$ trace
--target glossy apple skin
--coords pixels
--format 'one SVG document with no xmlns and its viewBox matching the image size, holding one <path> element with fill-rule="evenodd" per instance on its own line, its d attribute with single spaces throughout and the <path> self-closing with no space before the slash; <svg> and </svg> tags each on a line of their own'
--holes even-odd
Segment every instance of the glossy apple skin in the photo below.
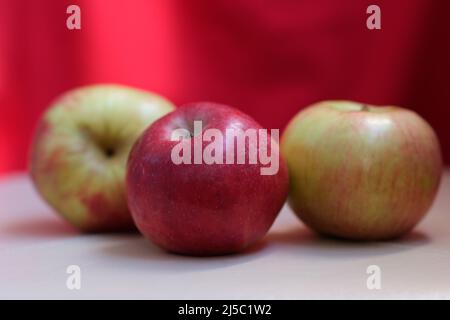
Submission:
<svg viewBox="0 0 450 320">
<path fill-rule="evenodd" d="M 60 97 L 51 105 L 40 120 L 32 143 L 30 157 L 30 173 L 35 186 L 43 198 L 59 213 L 82 231 L 91 232 L 123 231 L 135 229 L 126 201 L 125 190 L 125 175 L 126 163 L 130 149 L 139 136 L 151 122 L 174 109 L 173 105 L 162 97 L 139 90 L 117 85 L 95 85 L 71 90 Z"/>
<path fill-rule="evenodd" d="M 289 203 L 295 212 L 306 225 L 323 234 L 355 240 L 383 240 L 398 237 L 410 231 L 421 219 L 430 207 L 437 192 L 442 172 L 442 160 L 438 140 L 433 130 L 422 118 L 412 111 L 396 107 L 373 107 L 347 101 L 326 101 L 314 105 L 297 114 L 288 125 L 281 140 L 281 148 L 288 164 L 290 179 L 290 190 Z"/>
<path fill-rule="evenodd" d="M 280 155 L 279 170 L 275 175 L 260 175 L 260 163 L 254 164 L 175 164 L 171 161 L 171 150 L 177 141 L 170 141 L 171 132 L 177 128 L 191 128 L 194 120 L 202 120 L 204 128 L 217 128 L 224 134 L 226 129 L 238 126 L 245 130 L 249 128 L 260 129 L 260 125 L 248 116 L 234 108 L 212 103 L 197 103 L 181 107 L 152 124 L 141 137 L 131 151 L 128 163 L 127 180 L 128 203 L 136 224 L 141 233 L 161 247 L 169 251 L 181 254 L 202 256 L 209 255 L 220 255 L 238 252 L 261 239 L 267 232 L 287 198 L 288 186 L 287 167 Z M 245 149 L 248 155 L 248 142 Z"/>
</svg>

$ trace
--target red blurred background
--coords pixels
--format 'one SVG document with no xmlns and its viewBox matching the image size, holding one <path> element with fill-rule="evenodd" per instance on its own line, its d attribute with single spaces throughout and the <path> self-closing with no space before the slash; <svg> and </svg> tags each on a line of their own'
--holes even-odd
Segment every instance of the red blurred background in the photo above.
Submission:
<svg viewBox="0 0 450 320">
<path fill-rule="evenodd" d="M 27 151 L 36 121 L 50 101 L 61 92 L 77 86 L 100 82 L 120 83 L 155 91 L 166 96 L 177 104 L 203 100 L 226 103 L 246 111 L 267 128 L 283 128 L 291 117 L 308 104 L 325 99 L 349 99 L 376 104 L 395 104 L 414 109 L 430 122 L 439 135 L 446 162 L 450 162 L 449 82 L 450 66 L 450 31 L 447 20 L 450 9 L 450 1 L 442 0 L 371 0 L 313 0 L 309 1 L 291 0 L 198 0 L 127 0 L 58 0 L 0 0 L 0 174 L 26 168 Z M 366 9 L 371 3 L 381 6 L 382 30 L 367 30 L 366 25 Z M 72 3 L 81 7 L 81 30 L 66 29 L 67 8 Z"/>
</svg>

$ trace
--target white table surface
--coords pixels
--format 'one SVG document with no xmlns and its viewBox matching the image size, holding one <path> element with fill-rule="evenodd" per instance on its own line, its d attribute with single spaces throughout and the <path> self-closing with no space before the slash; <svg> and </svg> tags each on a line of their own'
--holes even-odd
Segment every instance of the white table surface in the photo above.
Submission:
<svg viewBox="0 0 450 320">
<path fill-rule="evenodd" d="M 138 235 L 82 235 L 55 214 L 40 199 L 25 174 L 12 175 L 0 178 L 0 299 L 33 298 L 90 299 L 94 298 L 147 299 L 304 299 L 329 298 L 333 299 L 450 298 L 450 171 L 446 171 L 437 199 L 428 215 L 410 235 L 397 242 L 357 243 L 333 240 L 319 237 L 309 231 L 300 223 L 286 205 L 262 244 L 243 254 L 223 257 L 205 258 L 191 258 L 165 253 Z M 70 265 L 78 265 L 81 269 L 81 290 L 69 290 L 66 286 L 66 268 Z M 369 290 L 366 285 L 367 275 L 366 270 L 369 265 L 379 265 L 381 272 L 381 290 Z"/>
</svg>

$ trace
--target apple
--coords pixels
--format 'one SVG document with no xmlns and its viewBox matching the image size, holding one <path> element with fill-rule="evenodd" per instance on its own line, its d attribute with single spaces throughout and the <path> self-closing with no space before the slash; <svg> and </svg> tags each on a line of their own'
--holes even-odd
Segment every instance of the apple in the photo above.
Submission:
<svg viewBox="0 0 450 320">
<path fill-rule="evenodd" d="M 125 177 L 126 163 L 130 149 L 138 137 L 150 123 L 174 109 L 173 105 L 162 97 L 140 90 L 118 85 L 94 85 L 75 89 L 64 94 L 51 105 L 40 120 L 32 143 L 30 157 L 30 173 L 35 186 L 43 198 L 59 213 L 71 223 L 83 231 L 90 232 L 122 231 L 135 229 L 127 204 L 125 194 Z"/>
<path fill-rule="evenodd" d="M 395 106 L 378 107 L 349 101 L 325 101 L 313 105 L 298 113 L 289 123 L 282 137 L 281 150 L 286 159 L 290 176 L 290 189 L 289 202 L 294 211 L 306 225 L 322 234 L 354 240 L 383 240 L 402 236 L 413 228 L 421 219 L 430 207 L 437 192 L 442 172 L 442 161 L 438 139 L 430 125 L 415 112 Z"/>
<path fill-rule="evenodd" d="M 214 103 L 195 103 L 183 106 L 153 123 L 138 140 L 130 153 L 126 179 L 128 204 L 137 227 L 144 236 L 168 251 L 181 254 L 201 256 L 229 254 L 241 251 L 260 240 L 267 232 L 286 200 L 288 191 L 288 179 L 287 168 L 278 150 L 278 144 L 273 135 L 274 130 L 269 134 L 260 136 L 258 141 L 254 140 L 256 133 L 266 132 L 258 123 L 247 115 L 234 108 Z M 267 173 L 267 162 L 262 160 L 265 151 L 270 151 L 276 170 Z M 182 163 L 174 158 L 174 151 L 179 152 L 180 143 L 184 146 Z M 174 133 L 181 130 L 182 134 L 179 140 L 174 140 Z M 256 157 L 256 150 L 260 160 L 251 163 L 252 154 Z M 213 153 L 215 162 L 206 158 Z M 215 142 L 215 152 L 208 153 Z M 243 164 L 237 160 L 242 155 Z"/>
</svg>

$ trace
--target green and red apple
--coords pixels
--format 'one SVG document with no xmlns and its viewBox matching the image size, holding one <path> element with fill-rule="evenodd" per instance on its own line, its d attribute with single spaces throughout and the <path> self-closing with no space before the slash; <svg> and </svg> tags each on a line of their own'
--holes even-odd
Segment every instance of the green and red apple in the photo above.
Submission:
<svg viewBox="0 0 450 320">
<path fill-rule="evenodd" d="M 135 227 L 128 209 L 125 193 L 125 168 L 130 149 L 144 129 L 154 121 L 175 108 L 171 103 L 158 95 L 140 90 L 118 85 L 93 85 L 72 90 L 59 97 L 48 109 L 39 122 L 31 149 L 30 168 L 31 177 L 39 193 L 54 209 L 75 226 L 84 231 L 94 232 L 131 230 Z"/>
<path fill-rule="evenodd" d="M 398 107 L 391 106 L 379 107 L 346 101 L 325 101 L 311 106 L 297 114 L 288 125 L 283 135 L 281 143 L 282 152 L 287 162 L 290 176 L 290 189 L 289 202 L 294 211 L 306 225 L 323 234 L 357 240 L 377 240 L 388 239 L 400 236 L 411 230 L 424 216 L 430 207 L 437 192 L 442 172 L 442 161 L 438 139 L 431 126 L 415 112 Z"/>
</svg>

